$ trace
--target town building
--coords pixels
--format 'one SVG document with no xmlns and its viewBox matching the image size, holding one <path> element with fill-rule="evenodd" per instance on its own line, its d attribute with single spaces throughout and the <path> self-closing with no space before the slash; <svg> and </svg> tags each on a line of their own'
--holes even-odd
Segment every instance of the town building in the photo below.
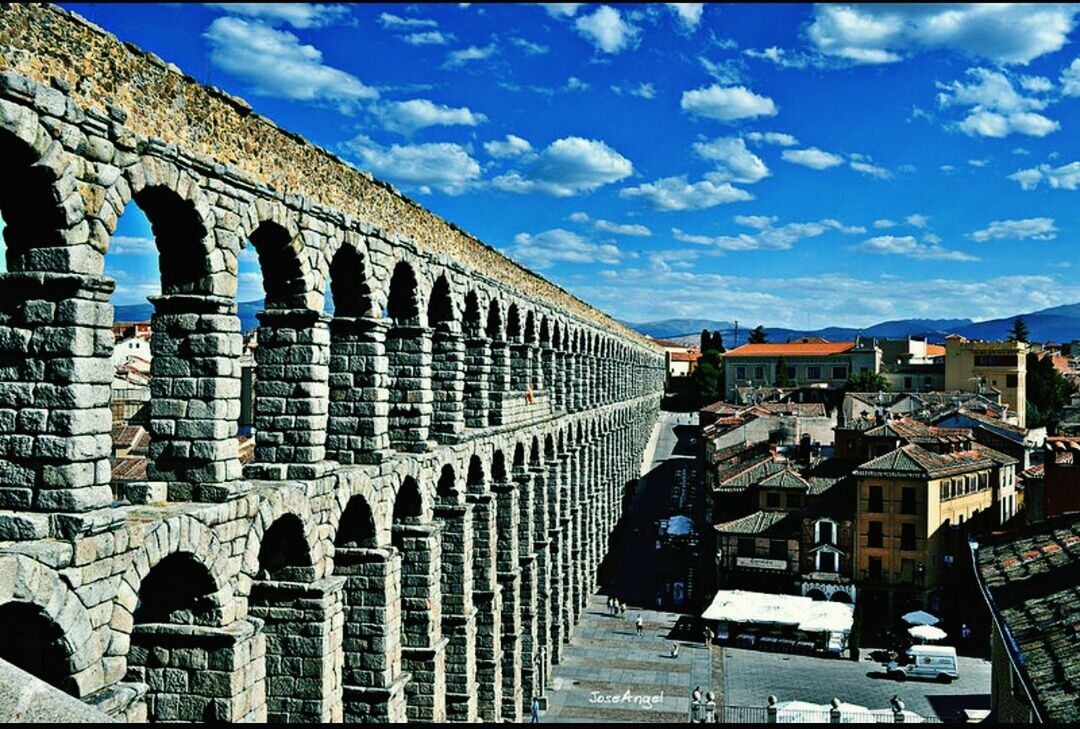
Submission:
<svg viewBox="0 0 1080 729">
<path fill-rule="evenodd" d="M 975 443 L 968 431 L 962 451 L 951 437 L 940 442 L 910 443 L 862 464 L 853 472 L 857 482 L 855 558 L 854 578 L 862 585 L 864 602 L 878 616 L 893 616 L 917 606 L 941 611 L 947 588 L 957 573 L 957 560 L 964 557 L 966 535 L 984 533 L 1015 512 L 1015 459 Z"/>
<path fill-rule="evenodd" d="M 815 384 L 834 389 L 841 387 L 853 373 L 880 372 L 881 352 L 874 343 L 861 341 L 833 343 L 829 342 L 800 340 L 796 342 L 780 343 L 745 344 L 725 353 L 725 400 L 734 401 L 737 387 L 764 388 L 776 386 L 780 373 L 777 367 L 784 367 L 787 380 L 794 385 Z"/>
<path fill-rule="evenodd" d="M 946 351 L 944 346 L 928 343 L 924 337 L 907 337 L 903 339 L 891 340 L 877 340 L 877 346 L 882 350 L 882 364 L 880 373 L 895 391 L 918 392 L 933 392 L 945 390 L 944 362 Z"/>
<path fill-rule="evenodd" d="M 1080 511 L 1080 436 L 1057 436 L 1046 438 L 1043 483 L 1044 504 L 1043 511 L 1044 518 L 1049 519 L 1066 513 Z"/>
<path fill-rule="evenodd" d="M 984 388 L 982 394 L 962 391 L 940 392 L 914 392 L 900 391 L 865 393 L 846 392 L 837 418 L 841 425 L 855 418 L 865 418 L 877 413 L 909 416 L 923 420 L 932 420 L 938 416 L 958 408 L 985 414 L 1000 420 L 1015 424 L 1017 414 L 1001 404 L 999 391 Z"/>
<path fill-rule="evenodd" d="M 712 462 L 710 450 L 721 450 L 738 443 L 748 443 L 766 441 L 782 444 L 797 444 L 808 438 L 811 443 L 832 445 L 835 417 L 829 415 L 821 403 L 766 403 L 750 406 L 732 406 L 725 403 L 715 403 L 699 410 L 699 420 L 705 447 L 706 462 Z"/>
<path fill-rule="evenodd" d="M 1077 574 L 1080 570 L 1080 517 L 1073 515 L 1054 519 L 979 541 L 974 550 L 974 572 L 991 617 L 991 695 L 992 719 L 997 723 L 1050 723 L 1075 724 L 1080 718 L 1080 633 L 1076 629 L 1080 614 Z"/>
<path fill-rule="evenodd" d="M 1007 422 L 981 411 L 959 407 L 949 412 L 939 415 L 931 420 L 933 424 L 946 428 L 966 428 L 972 431 L 977 442 L 1017 459 L 1020 470 L 1025 470 L 1041 459 L 1041 451 L 1047 435 L 1045 427 L 1029 429 Z"/>
<path fill-rule="evenodd" d="M 699 345 L 686 345 L 664 340 L 654 339 L 654 343 L 660 346 L 664 351 L 666 371 L 669 388 L 673 384 L 678 387 L 679 381 L 689 377 L 696 367 L 701 354 Z"/>
<path fill-rule="evenodd" d="M 957 335 L 946 337 L 945 378 L 945 389 L 950 390 L 962 390 L 978 393 L 983 386 L 989 386 L 1001 392 L 1002 400 L 1016 416 L 1016 423 L 1022 427 L 1026 425 L 1026 357 L 1029 349 L 1026 343 L 1013 341 L 997 342 L 971 341 Z"/>
</svg>

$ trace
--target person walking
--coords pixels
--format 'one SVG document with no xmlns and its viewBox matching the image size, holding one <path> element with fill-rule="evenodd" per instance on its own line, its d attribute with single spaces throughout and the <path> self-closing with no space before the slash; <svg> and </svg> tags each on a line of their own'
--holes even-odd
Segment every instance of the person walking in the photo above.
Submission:
<svg viewBox="0 0 1080 729">
<path fill-rule="evenodd" d="M 610 595 L 607 599 L 607 611 L 610 616 L 613 612 L 613 599 Z"/>
<path fill-rule="evenodd" d="M 618 617 L 619 615 L 620 603 L 618 598 L 613 598 L 612 608 L 612 612 L 613 616 Z"/>
<path fill-rule="evenodd" d="M 713 633 L 710 627 L 706 626 L 704 630 L 704 642 L 706 647 L 711 646 L 713 638 Z"/>
<path fill-rule="evenodd" d="M 636 620 L 636 632 L 637 636 L 643 636 L 643 617 L 639 614 Z"/>
<path fill-rule="evenodd" d="M 626 617 L 626 606 L 625 602 L 621 602 L 619 606 L 620 611 L 620 615 L 624 618 Z"/>
<path fill-rule="evenodd" d="M 534 697 L 532 704 L 531 719 L 531 723 L 539 723 L 540 720 L 539 717 L 540 706 L 538 698 Z"/>
</svg>

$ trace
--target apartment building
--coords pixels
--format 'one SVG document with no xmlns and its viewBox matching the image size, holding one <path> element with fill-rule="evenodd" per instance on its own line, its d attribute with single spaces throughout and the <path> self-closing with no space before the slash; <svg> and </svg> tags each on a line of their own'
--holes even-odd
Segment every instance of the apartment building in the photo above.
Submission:
<svg viewBox="0 0 1080 729">
<path fill-rule="evenodd" d="M 735 401 L 736 389 L 741 387 L 766 388 L 775 386 L 781 373 L 778 368 L 784 367 L 787 380 L 794 386 L 816 385 L 831 388 L 840 388 L 851 375 L 863 372 L 880 372 L 881 350 L 874 344 L 860 341 L 835 343 L 806 338 L 796 342 L 786 343 L 747 344 L 725 352 L 725 400 Z"/>
<path fill-rule="evenodd" d="M 1029 349 L 1027 343 L 1011 341 L 999 342 L 970 341 L 958 335 L 951 335 L 946 338 L 945 375 L 945 389 L 950 390 L 962 390 L 970 392 L 981 392 L 986 386 L 1001 392 L 1001 399 L 1016 415 L 1016 424 L 1022 427 L 1026 426 L 1026 357 Z"/>
</svg>

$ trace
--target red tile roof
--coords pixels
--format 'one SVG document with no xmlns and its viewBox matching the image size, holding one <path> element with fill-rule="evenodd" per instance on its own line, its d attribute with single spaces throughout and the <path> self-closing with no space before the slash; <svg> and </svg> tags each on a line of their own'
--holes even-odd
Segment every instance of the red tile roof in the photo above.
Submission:
<svg viewBox="0 0 1080 729">
<path fill-rule="evenodd" d="M 928 357 L 942 357 L 946 355 L 946 351 L 945 347 L 941 345 L 927 344 L 926 349 L 926 353 Z"/>
<path fill-rule="evenodd" d="M 729 351 L 723 356 L 730 357 L 809 356 L 819 356 L 840 354 L 852 350 L 855 346 L 854 342 L 833 343 L 829 342 L 796 342 L 792 343 L 779 343 L 747 344 Z"/>
<path fill-rule="evenodd" d="M 673 361 L 680 361 L 693 362 L 698 360 L 701 356 L 699 352 L 674 352 L 670 354 Z"/>
</svg>

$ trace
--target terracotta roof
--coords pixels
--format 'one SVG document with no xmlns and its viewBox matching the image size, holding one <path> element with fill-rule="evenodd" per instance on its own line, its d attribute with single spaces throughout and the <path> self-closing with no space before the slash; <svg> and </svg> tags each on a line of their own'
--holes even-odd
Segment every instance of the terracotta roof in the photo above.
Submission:
<svg viewBox="0 0 1080 729">
<path fill-rule="evenodd" d="M 942 357 L 946 355 L 946 348 L 941 345 L 927 344 L 926 349 L 926 355 L 929 357 Z"/>
<path fill-rule="evenodd" d="M 865 463 L 855 471 L 855 476 L 889 476 L 906 475 L 921 478 L 935 478 L 966 473 L 991 466 L 996 461 L 987 454 L 976 450 L 945 454 L 938 454 L 924 449 L 915 444 L 909 444 Z"/>
<path fill-rule="evenodd" d="M 673 361 L 688 361 L 690 362 L 697 361 L 701 356 L 699 352 L 673 352 L 669 354 Z"/>
<path fill-rule="evenodd" d="M 764 488 L 774 488 L 798 490 L 805 492 L 809 491 L 810 486 L 808 482 L 801 477 L 798 473 L 789 468 L 769 476 L 761 480 L 758 485 Z"/>
<path fill-rule="evenodd" d="M 120 481 L 141 481 L 147 479 L 146 471 L 148 460 L 145 456 L 133 457 L 111 458 L 112 479 Z"/>
<path fill-rule="evenodd" d="M 852 342 L 833 343 L 827 342 L 814 342 L 804 343 L 797 342 L 793 343 L 780 343 L 746 344 L 729 351 L 723 356 L 728 357 L 812 356 L 823 356 L 839 354 L 852 350 L 856 345 Z"/>
<path fill-rule="evenodd" d="M 742 534 L 762 534 L 779 525 L 795 515 L 782 511 L 758 511 L 746 516 L 727 522 L 715 525 L 715 530 L 719 532 Z"/>
</svg>

